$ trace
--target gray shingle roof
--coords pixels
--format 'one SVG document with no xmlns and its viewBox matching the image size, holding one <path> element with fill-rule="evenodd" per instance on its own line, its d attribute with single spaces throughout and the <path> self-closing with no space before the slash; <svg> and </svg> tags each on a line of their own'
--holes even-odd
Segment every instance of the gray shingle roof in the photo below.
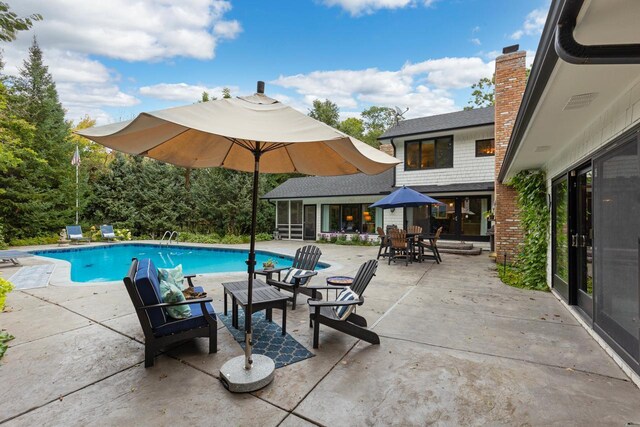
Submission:
<svg viewBox="0 0 640 427">
<path fill-rule="evenodd" d="M 387 130 L 379 139 L 384 139 L 388 138 L 454 129 L 493 124 L 494 122 L 494 106 L 461 111 L 419 118 L 403 120 L 397 125 Z"/>
<path fill-rule="evenodd" d="M 314 176 L 297 178 L 292 178 L 261 197 L 264 199 L 284 199 L 310 197 L 343 196 L 366 195 L 372 195 L 391 191 L 392 187 L 394 170 L 391 169 L 378 175 L 357 174 L 342 176 L 318 177 Z"/>
<path fill-rule="evenodd" d="M 385 195 L 394 190 L 393 183 L 393 169 L 380 174 L 371 176 L 363 174 L 329 177 L 317 177 L 313 176 L 290 179 L 263 196 L 262 199 L 287 199 L 321 197 L 355 196 L 362 195 Z M 412 189 L 429 195 L 448 192 L 479 191 L 490 191 L 495 187 L 493 182 L 459 184 L 412 186 Z"/>
</svg>

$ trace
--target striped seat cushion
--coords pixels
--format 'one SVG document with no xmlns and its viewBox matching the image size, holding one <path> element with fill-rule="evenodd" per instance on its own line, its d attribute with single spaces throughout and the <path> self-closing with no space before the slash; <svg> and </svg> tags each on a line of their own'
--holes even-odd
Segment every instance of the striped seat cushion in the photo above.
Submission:
<svg viewBox="0 0 640 427">
<path fill-rule="evenodd" d="M 295 268 L 290 268 L 286 273 L 283 280 L 286 283 L 295 284 L 296 282 L 295 277 L 299 275 L 303 275 L 309 272 L 308 270 L 299 269 Z M 300 279 L 300 285 L 304 285 L 308 281 L 309 277 L 305 277 Z"/>
<path fill-rule="evenodd" d="M 353 305 L 335 306 L 334 309 L 336 315 L 340 320 L 344 320 L 349 317 L 351 313 L 355 308 L 355 304 Z M 359 299 L 359 296 L 348 287 L 343 289 L 338 296 L 337 301 L 343 302 L 344 301 L 355 301 Z"/>
</svg>

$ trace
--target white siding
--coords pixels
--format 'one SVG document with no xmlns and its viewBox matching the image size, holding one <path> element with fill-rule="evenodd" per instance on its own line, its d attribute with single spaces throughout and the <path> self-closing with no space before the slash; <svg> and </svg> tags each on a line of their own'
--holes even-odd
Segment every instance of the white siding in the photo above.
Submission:
<svg viewBox="0 0 640 427">
<path fill-rule="evenodd" d="M 494 126 L 486 126 L 474 128 L 412 136 L 408 137 L 394 138 L 394 143 L 396 147 L 396 157 L 403 162 L 396 167 L 396 185 L 416 186 L 421 185 L 440 185 L 481 182 L 490 182 L 494 181 L 495 156 L 481 157 L 475 157 L 475 140 L 494 138 Z M 453 167 L 429 170 L 404 171 L 404 146 L 405 141 L 417 140 L 446 135 L 453 135 Z"/>
<path fill-rule="evenodd" d="M 585 127 L 583 132 L 578 134 L 570 144 L 563 151 L 546 163 L 543 167 L 547 175 L 547 183 L 548 193 L 551 194 L 551 184 L 552 180 L 571 166 L 578 165 L 581 161 L 589 159 L 593 153 L 632 127 L 640 123 L 640 79 L 626 92 L 622 94 L 611 106 L 600 114 L 597 119 Z M 547 281 L 550 285 L 552 279 L 552 252 L 551 243 L 548 247 Z"/>
</svg>

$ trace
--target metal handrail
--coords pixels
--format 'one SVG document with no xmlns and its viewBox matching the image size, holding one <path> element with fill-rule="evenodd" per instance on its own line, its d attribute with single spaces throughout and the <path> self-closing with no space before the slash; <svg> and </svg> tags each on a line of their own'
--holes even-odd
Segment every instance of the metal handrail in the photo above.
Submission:
<svg viewBox="0 0 640 427">
<path fill-rule="evenodd" d="M 171 242 L 173 238 L 173 237 L 175 233 L 176 238 L 175 242 L 177 245 L 179 238 L 179 233 L 177 231 L 173 231 L 170 235 L 168 242 L 168 245 L 172 243 Z"/>
<path fill-rule="evenodd" d="M 162 240 L 161 238 L 160 245 L 161 245 L 164 240 L 167 236 L 168 235 L 169 235 L 169 239 L 171 238 L 171 234 L 172 234 L 168 229 L 163 235 Z"/>
</svg>

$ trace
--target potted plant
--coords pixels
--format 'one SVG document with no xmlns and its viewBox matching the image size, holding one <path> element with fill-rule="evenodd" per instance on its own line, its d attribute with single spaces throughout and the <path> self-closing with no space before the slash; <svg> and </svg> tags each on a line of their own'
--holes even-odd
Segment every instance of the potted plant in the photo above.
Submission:
<svg viewBox="0 0 640 427">
<path fill-rule="evenodd" d="M 263 262 L 263 269 L 265 270 L 269 270 L 274 269 L 276 264 L 277 264 L 277 261 L 275 261 L 271 258 L 270 257 L 267 261 Z"/>
</svg>

